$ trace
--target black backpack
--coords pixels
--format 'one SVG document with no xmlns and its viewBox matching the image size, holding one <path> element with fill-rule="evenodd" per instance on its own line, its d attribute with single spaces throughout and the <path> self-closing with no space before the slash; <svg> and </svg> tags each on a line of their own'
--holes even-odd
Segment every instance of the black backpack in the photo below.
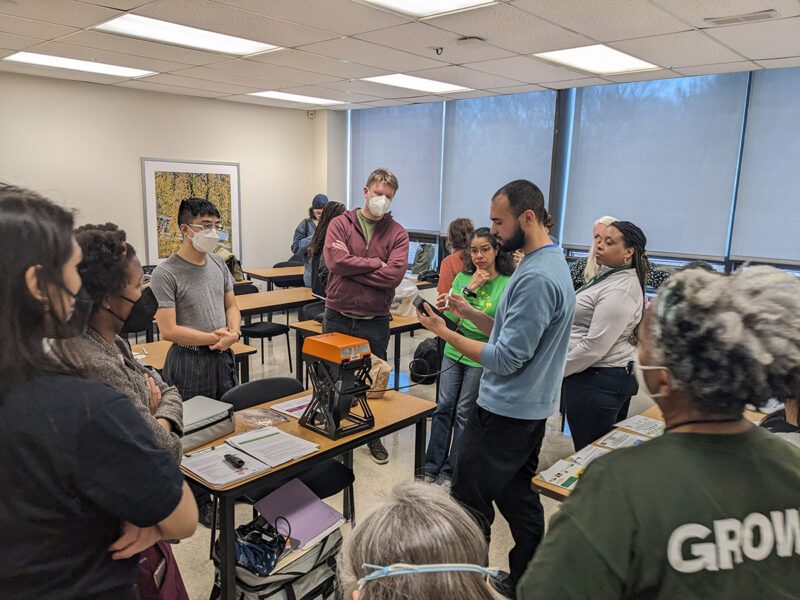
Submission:
<svg viewBox="0 0 800 600">
<path fill-rule="evenodd" d="M 414 353 L 414 359 L 411 365 L 410 374 L 410 378 L 414 383 L 433 384 L 438 380 L 438 372 L 441 368 L 442 359 L 442 355 L 440 351 L 440 338 L 434 337 L 423 340 L 417 347 Z M 430 374 L 435 372 L 435 376 Z"/>
</svg>

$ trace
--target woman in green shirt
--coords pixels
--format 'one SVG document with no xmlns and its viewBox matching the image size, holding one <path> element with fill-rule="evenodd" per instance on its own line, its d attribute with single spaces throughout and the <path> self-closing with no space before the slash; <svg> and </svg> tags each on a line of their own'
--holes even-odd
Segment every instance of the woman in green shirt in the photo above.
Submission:
<svg viewBox="0 0 800 600">
<path fill-rule="evenodd" d="M 449 487 L 452 478 L 456 459 L 457 442 L 477 399 L 482 368 L 480 364 L 465 357 L 449 344 L 446 344 L 442 363 L 437 404 L 432 418 L 430 439 L 426 455 L 425 480 Z M 500 251 L 499 244 L 488 228 L 479 228 L 472 235 L 468 252 L 466 252 L 464 269 L 454 277 L 451 294 L 462 294 L 472 306 L 493 317 L 502 294 L 513 271 L 513 261 L 510 253 Z M 489 338 L 469 320 L 460 320 L 459 332 L 471 339 L 486 342 Z M 455 315 L 447 312 L 448 317 L 456 321 Z"/>
</svg>

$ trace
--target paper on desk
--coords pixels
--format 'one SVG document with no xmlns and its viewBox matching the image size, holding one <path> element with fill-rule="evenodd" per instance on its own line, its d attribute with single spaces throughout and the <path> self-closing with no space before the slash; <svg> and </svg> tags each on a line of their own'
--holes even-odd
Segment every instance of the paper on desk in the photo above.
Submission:
<svg viewBox="0 0 800 600">
<path fill-rule="evenodd" d="M 147 355 L 143 353 L 139 353 L 135 352 L 134 351 L 133 356 L 136 360 L 143 360 Z"/>
<path fill-rule="evenodd" d="M 611 450 L 590 444 L 585 447 L 575 454 L 567 458 L 566 460 L 576 463 L 584 467 L 588 466 L 595 459 L 609 452 Z"/>
<path fill-rule="evenodd" d="M 563 460 L 559 460 L 547 470 L 540 473 L 539 477 L 548 483 L 562 487 L 568 490 L 572 490 L 577 483 L 579 477 L 585 467 L 579 464 Z"/>
<path fill-rule="evenodd" d="M 650 437 L 657 437 L 663 434 L 665 425 L 663 421 L 640 415 L 636 415 L 615 424 L 615 427 L 625 429 Z"/>
<path fill-rule="evenodd" d="M 224 485 L 271 469 L 268 465 L 245 453 L 227 445 L 222 445 L 204 449 L 183 456 L 181 465 L 211 485 L 216 486 Z M 226 454 L 230 454 L 243 460 L 244 464 L 241 468 L 237 469 L 224 460 Z"/>
<path fill-rule="evenodd" d="M 287 433 L 273 427 L 265 427 L 240 434 L 227 439 L 226 443 L 248 454 L 273 467 L 314 452 L 318 449 L 318 445 Z"/>
<path fill-rule="evenodd" d="M 301 417 L 305 409 L 310 403 L 312 399 L 312 395 L 310 394 L 305 396 L 276 404 L 271 406 L 271 409 L 297 419 Z"/>
<path fill-rule="evenodd" d="M 648 441 L 651 438 L 640 435 L 631 433 L 617 429 L 615 429 L 604 436 L 595 442 L 596 445 L 603 446 L 610 449 L 613 449 L 630 446 L 634 446 Z"/>
</svg>

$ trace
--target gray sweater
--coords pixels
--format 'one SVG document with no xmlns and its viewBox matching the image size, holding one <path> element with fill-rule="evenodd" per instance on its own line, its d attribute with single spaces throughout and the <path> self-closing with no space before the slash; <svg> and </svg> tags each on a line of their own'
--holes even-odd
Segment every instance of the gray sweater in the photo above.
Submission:
<svg viewBox="0 0 800 600">
<path fill-rule="evenodd" d="M 159 377 L 153 377 L 162 394 L 161 401 L 154 415 L 150 413 L 149 392 L 145 377 L 148 371 L 135 360 L 126 342 L 118 336 L 114 345 L 108 343 L 100 334 L 90 327 L 84 334 L 73 338 L 56 340 L 51 344 L 49 356 L 59 370 L 89 380 L 105 383 L 117 391 L 128 396 L 153 433 L 158 443 L 172 453 L 176 460 L 180 463 L 182 448 L 180 437 L 183 433 L 183 400 L 175 387 L 166 385 Z M 172 424 L 172 432 L 168 432 L 156 421 L 162 417 Z"/>
</svg>

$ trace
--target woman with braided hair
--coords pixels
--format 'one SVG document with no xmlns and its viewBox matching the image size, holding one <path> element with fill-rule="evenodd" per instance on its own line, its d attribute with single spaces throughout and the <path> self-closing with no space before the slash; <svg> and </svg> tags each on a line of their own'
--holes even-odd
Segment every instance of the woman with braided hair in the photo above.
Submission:
<svg viewBox="0 0 800 600">
<path fill-rule="evenodd" d="M 640 329 L 636 374 L 642 394 L 653 399 L 663 413 L 666 434 L 638 446 L 618 449 L 592 462 L 550 525 L 547 535 L 517 588 L 518 599 L 605 600 L 628 598 L 660 600 L 693 599 L 713 600 L 744 599 L 772 600 L 797 598 L 800 582 L 800 450 L 743 417 L 746 404 L 762 405 L 771 397 L 790 398 L 800 390 L 800 280 L 773 267 L 760 266 L 726 275 L 698 268 L 685 269 L 673 275 L 650 306 Z"/>
<path fill-rule="evenodd" d="M 594 276 L 577 290 L 575 319 L 571 331 L 563 390 L 566 414 L 576 451 L 613 429 L 614 424 L 627 416 L 631 396 L 636 393 L 637 386 L 631 368 L 635 352 L 636 336 L 639 323 L 642 318 L 649 265 L 645 250 L 646 238 L 641 229 L 631 222 L 615 221 L 607 226 L 594 247 L 598 268 Z"/>
</svg>

